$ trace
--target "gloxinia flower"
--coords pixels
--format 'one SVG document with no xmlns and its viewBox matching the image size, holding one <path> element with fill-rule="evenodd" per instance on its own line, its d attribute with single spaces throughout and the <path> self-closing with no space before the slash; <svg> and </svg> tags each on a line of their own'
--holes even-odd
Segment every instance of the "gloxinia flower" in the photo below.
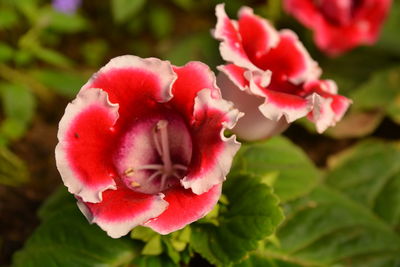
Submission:
<svg viewBox="0 0 400 267">
<path fill-rule="evenodd" d="M 213 34 L 215 38 L 221 41 L 220 52 L 224 60 L 231 63 L 217 67 L 221 72 L 218 76 L 217 80 L 224 98 L 233 101 L 239 110 L 243 111 L 245 115 L 233 130 L 239 137 L 248 140 L 256 140 L 266 138 L 285 130 L 289 123 L 306 116 L 316 123 L 317 131 L 321 133 L 341 119 L 350 102 L 347 98 L 337 95 L 337 88 L 333 81 L 318 81 L 321 71 L 317 64 L 310 56 L 294 32 L 286 29 L 278 32 L 268 21 L 253 14 L 252 8 L 244 7 L 240 8 L 238 21 L 232 20 L 225 13 L 223 4 L 216 6 L 217 24 Z M 331 116 L 332 111 L 336 116 Z"/>
<path fill-rule="evenodd" d="M 291 0 L 284 0 L 284 6 L 287 12 L 292 14 L 295 17 L 303 24 L 314 31 L 314 37 L 316 45 L 322 50 L 328 54 L 333 56 L 342 53 L 362 44 L 372 44 L 377 41 L 381 27 L 387 15 L 391 5 L 391 0 Z"/>
<path fill-rule="evenodd" d="M 67 106 L 65 113 L 59 124 L 58 143 L 56 150 L 57 167 L 65 184 L 78 200 L 78 206 L 90 222 L 96 223 L 112 237 L 117 238 L 126 234 L 137 225 L 144 225 L 162 234 L 166 234 L 179 229 L 203 216 L 211 210 L 220 197 L 222 184 L 230 168 L 233 156 L 240 147 L 233 136 L 228 138 L 224 136 L 224 129 L 233 127 L 240 114 L 231 104 L 221 98 L 220 91 L 215 83 L 215 76 L 207 66 L 199 62 L 192 62 L 182 67 L 171 66 L 169 62 L 153 58 L 144 59 L 134 56 L 122 56 L 113 59 L 90 79 L 82 88 L 74 101 Z"/>
<path fill-rule="evenodd" d="M 62 13 L 71 14 L 75 13 L 81 4 L 82 0 L 53 0 L 52 4 L 53 6 L 53 8 Z"/>
</svg>

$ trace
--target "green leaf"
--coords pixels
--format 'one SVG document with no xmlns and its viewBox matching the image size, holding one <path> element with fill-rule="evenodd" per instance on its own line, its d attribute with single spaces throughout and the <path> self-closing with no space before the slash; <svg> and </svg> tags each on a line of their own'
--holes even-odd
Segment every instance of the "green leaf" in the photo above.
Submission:
<svg viewBox="0 0 400 267">
<path fill-rule="evenodd" d="M 400 237 L 399 233 L 400 225 L 400 150 L 397 146 L 377 141 L 372 140 L 361 143 L 330 160 L 330 169 L 326 177 L 326 185 L 320 185 L 310 195 L 286 204 L 286 214 L 288 218 L 278 231 L 279 245 L 274 245 L 270 243 L 268 248 L 263 252 L 265 256 L 305 266 L 331 266 L 337 264 L 341 266 L 396 266 L 400 260 Z"/>
<path fill-rule="evenodd" d="M 389 10 L 389 15 L 383 26 L 380 39 L 376 45 L 386 51 L 389 51 L 398 55 L 400 55 L 400 37 L 398 32 L 400 25 L 400 5 L 399 1 L 393 1 L 391 8 Z"/>
<path fill-rule="evenodd" d="M 123 23 L 125 22 L 141 11 L 141 10 L 144 6 L 146 2 L 146 0 L 112 0 L 111 3 L 112 12 L 114 19 L 117 23 Z"/>
<path fill-rule="evenodd" d="M 396 97 L 400 95 L 400 67 L 396 67 L 376 72 L 374 75 L 355 91 L 351 94 L 351 98 L 355 99 L 354 107 L 362 109 L 372 109 L 376 108 L 378 109 L 387 107 Z"/>
<path fill-rule="evenodd" d="M 3 108 L 6 119 L 2 123 L 0 127 L 0 134 L 7 139 L 12 140 L 20 138 L 25 132 L 27 128 L 33 117 L 36 103 L 35 104 L 35 99 L 31 91 L 24 86 L 18 84 L 4 83 L 0 83 L 0 92 L 2 99 Z"/>
<path fill-rule="evenodd" d="M 45 62 L 53 65 L 59 67 L 63 67 L 65 68 L 70 67 L 74 64 L 71 60 L 61 53 L 51 49 L 37 46 L 33 46 L 28 48 L 33 55 L 37 58 Z"/>
<path fill-rule="evenodd" d="M 163 252 L 163 248 L 161 242 L 161 236 L 159 235 L 154 235 L 146 244 L 143 249 L 141 253 L 141 254 L 146 255 L 155 255 L 153 256 L 159 255 Z"/>
<path fill-rule="evenodd" d="M 261 178 L 252 177 L 248 175 L 238 175 L 233 177 L 228 178 L 224 185 L 224 193 L 229 200 L 229 205 L 222 210 L 219 216 L 219 226 L 207 223 L 197 223 L 192 225 L 192 233 L 190 243 L 191 247 L 198 253 L 212 263 L 219 266 L 226 265 L 236 262 L 244 258 L 248 252 L 256 249 L 259 241 L 263 239 L 267 236 L 273 234 L 277 226 L 283 218 L 282 213 L 278 205 L 278 200 L 269 187 L 261 182 Z"/>
<path fill-rule="evenodd" d="M 38 80 L 46 86 L 53 90 L 57 93 L 64 96 L 71 98 L 75 96 L 80 89 L 84 84 L 88 77 L 85 77 L 81 74 L 71 72 L 50 70 L 51 69 L 41 69 L 36 71 L 32 72 L 32 75 Z"/>
<path fill-rule="evenodd" d="M 28 179 L 28 171 L 26 166 L 24 162 L 20 158 L 3 146 L 0 146 L 0 184 L 4 185 L 13 186 L 18 186 L 27 181 Z"/>
<path fill-rule="evenodd" d="M 172 30 L 173 26 L 173 19 L 171 16 L 169 9 L 159 6 L 153 6 L 150 11 L 149 16 L 149 20 L 150 28 L 153 34 L 156 38 L 161 39 L 169 35 Z"/>
<path fill-rule="evenodd" d="M 380 217 L 386 221 L 389 225 L 394 228 L 400 228 L 400 150 L 398 146 L 378 141 L 371 140 L 363 142 L 346 152 L 340 157 L 335 159 L 335 166 L 331 172 L 327 175 L 327 183 L 343 192 L 356 201 L 372 210 Z"/>
<path fill-rule="evenodd" d="M 4 7 L 0 7 L 1 8 L 0 25 L 0 30 L 10 29 L 19 23 L 19 19 L 16 11 L 10 8 Z"/>
<path fill-rule="evenodd" d="M 282 202 L 284 202 L 301 196 L 309 192 L 317 183 L 319 174 L 318 171 L 306 154 L 287 139 L 283 137 L 275 137 L 263 143 L 257 143 L 246 145 L 242 145 L 242 147 L 236 156 L 231 172 L 235 173 L 237 172 L 264 177 L 268 180 L 273 181 L 272 187 Z"/>
<path fill-rule="evenodd" d="M 292 262 L 304 263 L 301 266 L 329 266 L 336 263 L 350 261 L 354 257 L 360 257 L 364 255 L 373 255 L 377 257 L 387 257 L 398 258 L 400 251 L 400 239 L 390 227 L 363 206 L 353 201 L 339 192 L 321 185 L 299 204 L 290 207 L 292 211 L 287 214 L 288 219 L 278 232 L 278 237 L 280 241 L 280 246 L 267 249 L 266 255 L 280 259 L 287 259 Z"/>
<path fill-rule="evenodd" d="M 14 54 L 14 49 L 7 44 L 3 42 L 0 42 L 0 62 L 6 62 L 13 58 Z"/>
<path fill-rule="evenodd" d="M 55 11 L 53 8 L 50 8 L 45 11 L 50 14 L 50 20 L 48 28 L 51 30 L 61 33 L 75 33 L 87 30 L 89 27 L 89 23 L 86 19 L 86 18 L 81 16 L 77 13 L 71 14 L 67 14 L 60 12 Z"/>
<path fill-rule="evenodd" d="M 64 266 L 68 267 L 73 266 L 125 266 L 129 263 L 138 255 L 140 247 L 135 241 L 128 239 L 113 239 L 107 236 L 106 233 L 95 225 L 90 225 L 78 209 L 76 205 L 74 197 L 63 187 L 54 194 L 44 205 L 39 212 L 42 223 L 28 240 L 23 249 L 16 253 L 13 258 L 13 266 L 28 266 L 32 267 L 53 266 Z"/>
<path fill-rule="evenodd" d="M 141 226 L 137 226 L 131 232 L 131 238 L 134 239 L 140 240 L 144 242 L 147 242 L 151 240 L 157 233 L 155 232 L 150 228 Z"/>
<path fill-rule="evenodd" d="M 201 61 L 211 66 L 217 66 L 220 62 L 220 56 L 218 52 L 218 42 L 210 37 L 209 31 L 201 32 L 189 35 L 175 41 L 164 55 L 166 59 L 171 61 L 174 65 L 185 65 L 188 59 Z"/>
</svg>

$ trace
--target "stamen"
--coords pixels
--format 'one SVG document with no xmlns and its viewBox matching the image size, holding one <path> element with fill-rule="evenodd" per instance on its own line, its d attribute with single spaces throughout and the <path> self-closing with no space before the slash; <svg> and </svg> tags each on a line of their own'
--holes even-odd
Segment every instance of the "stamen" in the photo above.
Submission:
<svg viewBox="0 0 400 267">
<path fill-rule="evenodd" d="M 132 187 L 140 187 L 141 186 L 140 183 L 139 183 L 136 181 L 132 181 L 131 184 Z"/>
<path fill-rule="evenodd" d="M 159 175 L 161 175 L 163 172 L 159 170 L 160 171 L 157 171 L 151 175 L 148 179 L 150 181 L 151 181 Z"/>
<path fill-rule="evenodd" d="M 167 127 L 168 125 L 168 121 L 164 120 L 160 120 L 157 124 L 157 129 L 159 130 L 161 139 L 161 147 L 162 155 L 161 153 L 162 160 L 164 164 L 164 169 L 166 173 L 171 173 L 172 169 L 172 164 L 170 156 L 169 146 L 168 137 L 168 131 Z"/>
<path fill-rule="evenodd" d="M 134 174 L 134 170 L 131 168 L 129 168 L 125 170 L 124 174 L 129 177 L 133 175 Z"/>
<path fill-rule="evenodd" d="M 144 165 L 140 167 L 136 168 L 136 170 L 147 170 L 145 169 L 152 170 L 160 170 L 164 168 L 163 165 L 159 164 L 147 164 L 149 165 Z"/>
<path fill-rule="evenodd" d="M 179 164 L 174 164 L 173 167 L 173 169 L 184 170 L 182 171 L 187 171 L 187 167 L 183 165 Z"/>
</svg>

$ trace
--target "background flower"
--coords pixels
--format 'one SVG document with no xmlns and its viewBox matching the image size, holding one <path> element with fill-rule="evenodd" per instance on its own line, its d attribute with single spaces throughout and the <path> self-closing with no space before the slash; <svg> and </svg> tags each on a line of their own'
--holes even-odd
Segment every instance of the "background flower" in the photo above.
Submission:
<svg viewBox="0 0 400 267">
<path fill-rule="evenodd" d="M 55 9 L 60 12 L 70 14 L 75 13 L 77 9 L 78 9 L 82 2 L 82 0 L 53 0 L 52 4 L 54 9 Z"/>
<path fill-rule="evenodd" d="M 333 82 L 318 81 L 321 71 L 317 64 L 310 56 L 294 32 L 287 30 L 276 31 L 268 21 L 253 14 L 252 9 L 246 7 L 240 8 L 238 21 L 229 19 L 225 13 L 223 4 L 216 6 L 217 23 L 214 33 L 214 37 L 221 41 L 220 46 L 221 55 L 229 64 L 217 67 L 224 74 L 218 75 L 218 82 L 225 98 L 234 102 L 245 114 L 234 130 L 238 136 L 247 140 L 255 140 L 269 137 L 285 129 L 288 124 L 309 114 L 315 114 L 309 117 L 317 125 L 317 131 L 321 133 L 340 120 L 350 103 L 348 99 L 337 95 L 337 89 Z M 320 90 L 307 90 L 309 82 L 315 82 L 320 84 Z M 340 103 L 340 109 L 336 109 L 333 104 Z M 336 116 L 327 115 L 331 113 Z"/>
<path fill-rule="evenodd" d="M 323 51 L 330 55 L 338 55 L 360 45 L 367 44 L 371 45 L 377 41 L 380 31 L 382 25 L 385 20 L 391 5 L 392 0 L 322 0 L 318 1 L 306 0 L 284 0 L 284 5 L 287 12 L 291 14 L 307 27 L 314 31 L 314 37 L 316 45 Z"/>
</svg>

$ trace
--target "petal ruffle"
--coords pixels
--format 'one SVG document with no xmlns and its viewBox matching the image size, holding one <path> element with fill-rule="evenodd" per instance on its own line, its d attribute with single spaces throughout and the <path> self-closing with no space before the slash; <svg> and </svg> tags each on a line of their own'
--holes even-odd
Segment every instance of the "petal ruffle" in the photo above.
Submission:
<svg viewBox="0 0 400 267">
<path fill-rule="evenodd" d="M 264 54 L 268 53 L 270 49 L 276 47 L 279 42 L 279 35 L 277 31 L 272 27 L 268 21 L 259 17 L 254 14 L 252 9 L 248 7 L 242 7 L 239 12 L 239 18 L 238 22 L 239 28 L 239 32 L 241 37 L 242 45 L 247 55 L 252 61 L 263 56 Z"/>
<path fill-rule="evenodd" d="M 110 236 L 114 238 L 118 238 L 128 233 L 133 228 L 139 225 L 142 225 L 149 220 L 158 216 L 166 210 L 168 206 L 168 202 L 165 201 L 162 194 L 158 195 L 149 195 L 133 191 L 121 185 L 117 190 L 108 190 L 103 193 L 103 200 L 99 203 L 88 203 L 78 200 L 78 206 L 87 219 L 92 223 L 96 223 L 101 228 Z"/>
<path fill-rule="evenodd" d="M 238 137 L 248 141 L 254 141 L 268 138 L 278 134 L 285 130 L 289 125 L 284 118 L 278 121 L 274 121 L 267 118 L 262 114 L 258 108 L 264 102 L 264 98 L 239 90 L 235 84 L 221 71 L 217 77 L 217 84 L 220 86 L 223 98 L 232 102 L 235 103 L 235 107 L 245 114 L 237 123 L 232 130 Z"/>
<path fill-rule="evenodd" d="M 57 167 L 65 184 L 70 192 L 89 202 L 100 202 L 102 199 L 102 191 L 109 189 L 115 189 L 115 182 L 113 178 L 115 175 L 115 170 L 109 159 L 110 156 L 108 152 L 113 143 L 113 126 L 118 117 L 118 105 L 109 103 L 107 93 L 99 89 L 85 90 L 80 92 L 75 100 L 67 106 L 65 113 L 59 124 L 58 138 L 59 142 L 55 151 Z"/>
<path fill-rule="evenodd" d="M 191 188 L 195 194 L 202 194 L 215 185 L 223 182 L 231 166 L 233 157 L 241 146 L 237 141 L 234 135 L 228 138 L 224 137 L 224 130 L 233 128 L 238 118 L 242 115 L 238 110 L 233 108 L 233 104 L 220 98 L 216 98 L 209 89 L 205 89 L 199 92 L 195 100 L 194 111 L 194 122 L 192 125 L 192 138 L 197 141 L 193 143 L 193 152 L 188 174 L 180 181 L 186 189 Z"/>
<path fill-rule="evenodd" d="M 199 62 L 190 62 L 184 66 L 180 67 L 174 67 L 174 70 L 178 77 L 176 81 L 174 82 L 172 91 L 173 97 L 168 104 L 173 106 L 173 108 L 183 115 L 186 119 L 188 124 L 192 123 L 195 100 L 198 92 L 206 88 L 211 90 L 212 94 L 216 94 L 218 97 L 220 93 L 219 90 L 216 86 L 216 79 L 214 74 L 211 70 L 206 64 Z"/>
<path fill-rule="evenodd" d="M 164 200 L 169 203 L 168 209 L 159 216 L 144 225 L 151 228 L 155 231 L 161 234 L 168 234 L 171 232 L 178 230 L 191 223 L 205 216 L 209 212 L 210 212 L 217 202 L 221 194 L 222 184 L 216 185 L 208 191 L 200 195 L 197 195 L 190 191 L 182 188 L 176 188 L 166 191 Z"/>
<path fill-rule="evenodd" d="M 143 117 L 149 114 L 158 112 L 158 103 L 163 103 L 169 101 L 172 97 L 171 91 L 173 83 L 176 79 L 176 75 L 168 61 L 162 61 L 156 58 L 149 58 L 143 59 L 135 56 L 125 55 L 113 59 L 96 73 L 92 77 L 84 86 L 82 90 L 90 88 L 100 88 L 108 93 L 111 103 L 119 103 L 119 109 L 120 117 L 115 128 L 125 127 L 127 122 L 132 122 L 134 117 L 138 118 Z"/>
<path fill-rule="evenodd" d="M 262 114 L 267 118 L 274 121 L 279 121 L 284 116 L 286 120 L 289 124 L 290 123 L 298 119 L 307 115 L 312 108 L 312 102 L 310 97 L 304 98 L 298 96 L 266 89 L 264 92 L 266 97 L 265 101 L 259 108 Z"/>
<path fill-rule="evenodd" d="M 243 46 L 242 42 L 242 38 L 238 31 L 238 26 L 236 21 L 230 20 L 225 12 L 224 8 L 224 4 L 218 4 L 216 7 L 217 24 L 215 29 L 213 32 L 213 36 L 217 39 L 221 41 L 220 48 L 220 52 L 223 59 L 227 61 L 232 62 L 238 66 L 254 70 L 257 69 L 249 59 Z"/>
<path fill-rule="evenodd" d="M 313 107 L 313 111 L 308 114 L 308 119 L 314 122 L 316 126 L 318 133 L 322 133 L 329 127 L 335 126 L 337 122 L 340 121 L 343 116 L 352 102 L 351 100 L 343 96 L 337 94 L 337 87 L 335 82 L 331 80 L 319 80 L 310 82 L 305 85 L 305 90 L 309 93 L 314 94 Z"/>
</svg>

